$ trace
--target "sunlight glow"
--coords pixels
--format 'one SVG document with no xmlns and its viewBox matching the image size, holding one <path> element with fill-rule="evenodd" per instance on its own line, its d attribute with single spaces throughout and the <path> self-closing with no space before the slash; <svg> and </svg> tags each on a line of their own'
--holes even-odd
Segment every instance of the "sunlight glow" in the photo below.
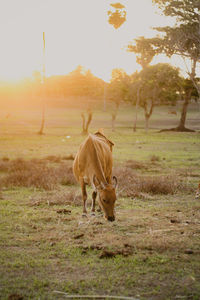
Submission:
<svg viewBox="0 0 200 300">
<path fill-rule="evenodd" d="M 42 32 L 45 31 L 46 35 L 46 72 L 47 76 L 59 74 L 66 74 L 76 68 L 77 65 L 82 65 L 86 68 L 91 70 L 95 75 L 109 81 L 112 68 L 123 68 L 128 74 L 132 73 L 140 67 L 136 64 L 135 54 L 126 52 L 125 47 L 130 41 L 139 36 L 149 37 L 156 34 L 150 27 L 154 26 L 165 25 L 167 19 L 155 13 L 155 9 L 150 0 L 121 0 L 120 2 L 125 5 L 127 12 L 127 21 L 116 31 L 108 22 L 107 12 L 110 8 L 110 3 L 114 3 L 114 1 L 102 0 L 75 0 L 71 1 L 67 0 L 20 0 L 16 1 L 10 0 L 0 0 L 1 4 L 0 19 L 1 50 L 0 59 L 0 80 L 16 80 L 32 75 L 33 71 L 42 69 Z"/>
</svg>

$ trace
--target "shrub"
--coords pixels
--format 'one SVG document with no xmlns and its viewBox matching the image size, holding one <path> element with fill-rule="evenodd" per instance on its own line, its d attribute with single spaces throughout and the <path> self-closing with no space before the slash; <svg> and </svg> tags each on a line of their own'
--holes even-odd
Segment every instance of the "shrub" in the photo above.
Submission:
<svg viewBox="0 0 200 300">
<path fill-rule="evenodd" d="M 143 193 L 149 193 L 153 195 L 160 194 L 174 194 L 179 191 L 184 191 L 188 192 L 190 189 L 187 184 L 184 184 L 177 175 L 159 176 L 161 175 L 151 176 L 143 175 L 139 175 L 133 172 L 130 168 L 123 167 L 119 167 L 114 169 L 114 175 L 117 176 L 121 189 L 119 191 L 119 195 L 129 197 L 139 196 Z"/>
<path fill-rule="evenodd" d="M 21 170 L 16 170 L 9 174 L 5 177 L 2 180 L 2 185 L 6 186 L 15 187 L 13 186 L 33 187 L 40 188 L 48 190 L 55 188 L 56 184 L 57 184 L 57 180 L 54 174 L 50 168 L 45 167 L 40 167 L 36 166 L 38 167 L 30 167 L 29 169 Z"/>
<path fill-rule="evenodd" d="M 67 185 L 71 185 L 76 183 L 73 173 L 71 165 L 66 163 L 62 164 L 57 167 L 53 166 L 48 166 L 46 161 L 37 159 L 33 159 L 29 161 L 25 161 L 24 159 L 19 158 L 9 162 L 4 162 L 0 161 L 0 170 L 6 171 L 9 173 L 1 179 L 1 186 L 12 187 L 17 186 L 32 187 L 41 188 L 47 190 L 51 190 L 55 188 L 59 184 Z"/>
<path fill-rule="evenodd" d="M 58 179 L 60 184 L 65 185 L 72 185 L 76 184 L 76 181 L 74 177 L 72 167 L 67 164 L 64 163 L 59 166 L 60 167 L 55 168 L 55 173 Z"/>
<path fill-rule="evenodd" d="M 9 158 L 7 157 L 2 157 L 2 161 L 6 161 L 4 162 L 9 161 Z"/>
<path fill-rule="evenodd" d="M 9 163 L 6 161 L 0 160 L 0 172 L 7 172 L 9 169 Z"/>
</svg>

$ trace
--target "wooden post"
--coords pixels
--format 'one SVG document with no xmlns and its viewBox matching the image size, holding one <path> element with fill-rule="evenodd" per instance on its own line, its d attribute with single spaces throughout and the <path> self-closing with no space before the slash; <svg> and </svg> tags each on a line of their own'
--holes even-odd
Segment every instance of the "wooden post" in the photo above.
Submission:
<svg viewBox="0 0 200 300">
<path fill-rule="evenodd" d="M 45 32 L 43 32 L 43 60 L 42 77 L 42 94 L 43 100 L 42 117 L 40 131 L 37 133 L 41 135 L 43 134 L 45 119 L 45 101 L 44 97 L 46 96 L 45 89 Z"/>
<path fill-rule="evenodd" d="M 106 111 L 106 97 L 107 87 L 105 82 L 104 85 L 104 97 L 103 95 L 104 99 L 104 111 Z"/>
</svg>

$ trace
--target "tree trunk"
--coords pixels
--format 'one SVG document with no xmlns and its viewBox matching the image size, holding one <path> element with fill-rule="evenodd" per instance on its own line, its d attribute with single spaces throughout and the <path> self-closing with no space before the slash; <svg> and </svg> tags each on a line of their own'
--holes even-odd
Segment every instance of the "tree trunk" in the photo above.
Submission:
<svg viewBox="0 0 200 300">
<path fill-rule="evenodd" d="M 115 131 L 115 123 L 118 111 L 120 103 L 121 102 L 115 102 L 116 106 L 115 108 L 112 112 L 112 122 L 111 120 L 112 126 L 112 131 Z"/>
<path fill-rule="evenodd" d="M 185 124 L 187 112 L 189 102 L 190 98 L 189 100 L 189 95 L 186 95 L 185 98 L 182 108 L 181 116 L 178 127 L 176 127 L 180 129 L 180 130 L 185 128 Z"/>
<path fill-rule="evenodd" d="M 89 109 L 88 114 L 88 119 L 86 124 L 86 128 L 85 128 L 87 133 L 88 133 L 88 129 L 90 124 L 92 120 L 92 113 Z"/>
<path fill-rule="evenodd" d="M 88 133 L 88 129 L 90 124 L 92 120 L 92 113 L 90 109 L 87 111 L 87 113 L 88 117 L 87 122 L 86 124 L 86 119 L 84 113 L 81 114 L 82 120 L 83 118 L 82 125 L 82 133 L 83 135 L 87 135 Z"/>
<path fill-rule="evenodd" d="M 147 114 L 145 114 L 145 132 L 148 133 L 149 125 L 149 120 L 150 116 Z"/>
<path fill-rule="evenodd" d="M 43 135 L 44 134 L 43 129 L 44 131 L 45 117 L 45 103 L 43 102 L 42 116 L 41 125 L 40 129 L 38 133 L 39 135 Z"/>
<path fill-rule="evenodd" d="M 149 120 L 152 114 L 154 105 L 154 101 L 152 100 L 151 100 L 151 104 L 149 112 L 148 111 L 148 106 L 147 102 L 145 102 L 144 107 L 143 106 L 145 113 L 145 132 L 148 133 L 149 125 Z"/>
<path fill-rule="evenodd" d="M 135 118 L 133 126 L 133 131 L 136 132 L 137 121 L 138 111 L 139 104 L 140 100 L 140 92 L 141 86 L 139 86 L 137 90 L 137 94 L 136 107 L 135 114 Z"/>
<path fill-rule="evenodd" d="M 44 135 L 44 130 L 45 116 L 45 107 L 46 109 L 45 105 L 46 107 L 45 103 L 46 104 L 44 99 L 45 95 L 45 88 L 43 85 L 43 93 L 42 97 L 43 95 L 43 99 L 42 102 L 43 100 L 42 107 L 42 117 L 40 129 L 38 132 L 38 134 L 42 135 L 43 133 Z"/>
<path fill-rule="evenodd" d="M 115 126 L 116 114 L 114 113 L 112 113 L 112 131 L 115 131 Z"/>
<path fill-rule="evenodd" d="M 182 107 L 181 116 L 179 123 L 179 125 L 177 127 L 168 129 L 163 129 L 159 131 L 161 132 L 169 131 L 184 132 L 194 132 L 196 131 L 185 127 L 185 124 L 187 112 L 188 107 L 191 96 L 192 90 L 190 90 L 185 96 L 184 102 Z"/>
<path fill-rule="evenodd" d="M 200 86 L 198 82 L 197 83 L 195 79 L 196 75 L 196 65 L 198 60 L 197 58 L 193 58 L 192 63 L 192 68 L 191 73 L 189 73 L 190 80 L 191 80 L 193 84 L 197 91 L 199 97 L 200 99 Z"/>
</svg>

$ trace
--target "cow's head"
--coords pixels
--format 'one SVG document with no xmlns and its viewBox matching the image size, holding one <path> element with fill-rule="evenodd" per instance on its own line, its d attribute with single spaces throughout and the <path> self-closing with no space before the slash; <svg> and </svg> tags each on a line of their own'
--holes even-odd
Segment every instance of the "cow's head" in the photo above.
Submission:
<svg viewBox="0 0 200 300">
<path fill-rule="evenodd" d="M 104 213 L 104 217 L 109 221 L 113 221 L 115 220 L 114 207 L 116 199 L 116 193 L 117 179 L 114 175 L 113 179 L 113 183 L 111 184 L 104 184 L 97 179 L 95 175 L 94 174 L 93 181 L 93 182 L 98 192 L 98 201 L 100 206 Z"/>
</svg>

